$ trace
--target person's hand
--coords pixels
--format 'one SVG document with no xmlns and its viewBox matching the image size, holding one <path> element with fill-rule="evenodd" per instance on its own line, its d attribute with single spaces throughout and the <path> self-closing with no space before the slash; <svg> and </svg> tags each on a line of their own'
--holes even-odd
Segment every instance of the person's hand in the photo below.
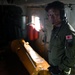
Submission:
<svg viewBox="0 0 75 75">
<path fill-rule="evenodd" d="M 55 74 L 61 73 L 60 72 L 60 71 L 58 67 L 59 66 L 52 66 L 48 68 L 50 72 L 54 73 Z"/>
</svg>

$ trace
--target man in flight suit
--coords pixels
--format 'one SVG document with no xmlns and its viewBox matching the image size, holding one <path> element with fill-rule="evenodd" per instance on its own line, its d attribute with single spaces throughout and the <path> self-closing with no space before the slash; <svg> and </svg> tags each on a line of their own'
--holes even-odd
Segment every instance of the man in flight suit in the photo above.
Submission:
<svg viewBox="0 0 75 75">
<path fill-rule="evenodd" d="M 53 27 L 51 35 L 50 44 L 48 55 L 49 59 L 49 64 L 50 62 L 51 67 L 49 67 L 49 69 L 52 74 L 53 75 L 70 75 L 71 71 L 71 69 L 74 65 L 75 61 L 75 31 L 71 25 L 66 21 L 65 12 L 64 7 L 65 9 L 64 5 L 65 4 L 59 1 L 55 1 L 53 2 L 48 4 L 45 9 L 48 15 L 48 18 L 51 23 L 52 23 Z"/>
</svg>

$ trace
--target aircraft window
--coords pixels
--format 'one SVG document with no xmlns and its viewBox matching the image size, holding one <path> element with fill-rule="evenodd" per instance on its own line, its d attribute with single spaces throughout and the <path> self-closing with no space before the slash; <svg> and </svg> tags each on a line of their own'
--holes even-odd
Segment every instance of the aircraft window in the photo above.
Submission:
<svg viewBox="0 0 75 75">
<path fill-rule="evenodd" d="M 38 31 L 40 31 L 40 18 L 37 16 L 32 16 L 32 22 L 35 26 L 35 29 Z"/>
</svg>

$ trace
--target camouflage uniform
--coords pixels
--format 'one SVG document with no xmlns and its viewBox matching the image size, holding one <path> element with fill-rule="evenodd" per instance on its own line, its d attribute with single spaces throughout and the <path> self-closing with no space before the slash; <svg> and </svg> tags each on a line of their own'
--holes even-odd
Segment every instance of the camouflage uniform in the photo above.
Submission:
<svg viewBox="0 0 75 75">
<path fill-rule="evenodd" d="M 71 25 L 66 22 L 62 22 L 61 26 L 59 27 L 55 27 L 53 28 L 51 37 L 50 42 L 48 55 L 49 61 L 50 64 L 54 66 L 58 66 L 60 70 L 61 70 L 63 74 L 55 74 L 58 75 L 69 75 L 71 70 L 71 67 L 73 67 L 75 62 L 74 59 L 75 61 L 75 31 L 71 26 Z"/>
</svg>

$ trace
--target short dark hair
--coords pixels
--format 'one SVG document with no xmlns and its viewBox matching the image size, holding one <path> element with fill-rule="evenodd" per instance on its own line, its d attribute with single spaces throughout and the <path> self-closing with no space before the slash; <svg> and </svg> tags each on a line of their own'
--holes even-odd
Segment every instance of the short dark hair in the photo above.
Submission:
<svg viewBox="0 0 75 75">
<path fill-rule="evenodd" d="M 54 8 L 52 9 L 64 10 L 64 3 L 63 3 L 59 1 L 54 1 L 54 2 L 47 4 L 46 8 L 44 9 L 48 12 L 49 9 Z"/>
<path fill-rule="evenodd" d="M 47 7 L 46 5 L 45 9 L 47 13 L 49 9 L 53 8 L 54 9 L 58 9 L 60 12 L 60 16 L 62 20 L 65 19 L 65 6 L 64 8 L 65 4 L 62 2 L 58 1 L 54 1 L 54 2 L 47 4 Z"/>
</svg>

